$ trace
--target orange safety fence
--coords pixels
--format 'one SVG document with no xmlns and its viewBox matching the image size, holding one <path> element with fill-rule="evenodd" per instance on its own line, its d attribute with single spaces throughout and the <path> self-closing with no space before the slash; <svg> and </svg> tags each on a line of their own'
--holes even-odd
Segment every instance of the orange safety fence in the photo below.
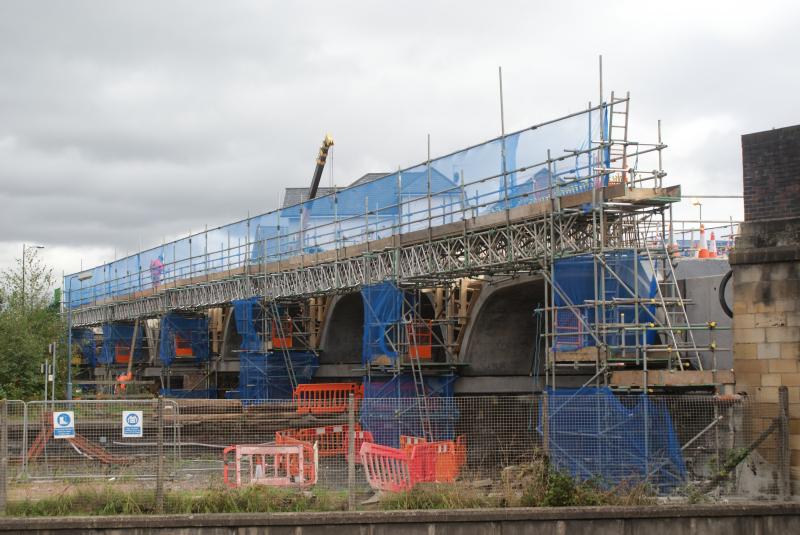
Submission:
<svg viewBox="0 0 800 535">
<path fill-rule="evenodd" d="M 365 442 L 361 447 L 360 456 L 368 482 L 373 489 L 393 492 L 409 490 L 420 482 L 453 482 L 458 475 L 466 460 L 466 448 L 463 435 L 452 441 L 426 442 L 423 438 L 417 441 L 409 440 L 417 437 L 406 437 L 401 449 Z"/>
<path fill-rule="evenodd" d="M 301 384 L 296 387 L 293 394 L 293 398 L 297 406 L 298 413 L 324 414 L 343 412 L 347 411 L 349 396 L 352 392 L 355 399 L 356 411 L 358 408 L 359 402 L 363 397 L 363 386 L 355 383 L 319 383 L 317 384 Z"/>
<path fill-rule="evenodd" d="M 318 446 L 315 442 L 313 445 L 309 442 L 289 437 L 283 437 L 281 446 L 298 446 L 302 448 L 303 455 L 299 457 L 290 455 L 278 455 L 275 459 L 279 467 L 286 468 L 289 474 L 293 477 L 302 479 L 305 478 L 311 484 L 316 483 L 317 478 L 318 452 Z"/>
<path fill-rule="evenodd" d="M 292 440 L 292 443 L 278 445 L 273 443 L 249 445 L 233 445 L 223 449 L 223 482 L 230 487 L 235 488 L 246 484 L 291 487 L 306 487 L 317 483 L 317 469 L 318 461 L 316 448 L 305 442 Z M 233 460 L 228 458 L 233 452 Z M 231 468 L 233 468 L 233 477 L 231 477 Z"/>
<path fill-rule="evenodd" d="M 320 457 L 327 457 L 339 455 L 348 455 L 348 443 L 349 425 L 330 425 L 321 427 L 296 429 L 287 429 L 275 432 L 275 440 L 277 444 L 287 443 L 285 439 L 290 438 L 317 444 Z M 373 435 L 368 431 L 363 431 L 357 423 L 354 428 L 355 442 L 355 451 L 358 452 L 364 442 L 373 442 Z"/>
</svg>

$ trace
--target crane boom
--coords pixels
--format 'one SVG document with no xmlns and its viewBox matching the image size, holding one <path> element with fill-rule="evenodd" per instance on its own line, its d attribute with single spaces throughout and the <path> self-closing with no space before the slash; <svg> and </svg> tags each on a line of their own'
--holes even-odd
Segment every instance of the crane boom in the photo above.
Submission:
<svg viewBox="0 0 800 535">
<path fill-rule="evenodd" d="M 319 187 L 320 182 L 327 158 L 329 149 L 334 143 L 332 136 L 330 134 L 326 134 L 321 146 L 319 152 L 310 188 L 309 187 L 308 198 L 310 200 L 315 198 Z"/>
</svg>

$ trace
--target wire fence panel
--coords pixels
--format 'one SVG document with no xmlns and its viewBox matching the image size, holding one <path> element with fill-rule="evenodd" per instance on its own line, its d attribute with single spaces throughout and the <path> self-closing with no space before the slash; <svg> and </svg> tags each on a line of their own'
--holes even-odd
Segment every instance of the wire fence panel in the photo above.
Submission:
<svg viewBox="0 0 800 535">
<path fill-rule="evenodd" d="M 93 478 L 154 479 L 157 475 L 159 425 L 163 427 L 163 465 L 168 474 L 179 465 L 181 445 L 177 405 L 172 401 L 164 401 L 162 419 L 158 413 L 158 400 L 82 400 L 78 401 L 32 402 L 27 403 L 27 427 L 26 474 L 29 478 L 66 479 Z"/>
<path fill-rule="evenodd" d="M 157 400 L 7 402 L 9 481 L 93 478 L 122 481 L 155 479 L 158 474 L 158 430 L 163 425 L 163 475 L 172 490 L 220 488 L 256 484 L 303 489 L 349 491 L 351 498 L 375 492 L 408 490 L 420 483 L 463 485 L 485 489 L 487 494 L 525 491 L 531 473 L 542 466 L 606 488 L 641 486 L 660 496 L 704 494 L 712 496 L 771 497 L 781 493 L 781 464 L 789 446 L 782 441 L 779 404 L 756 403 L 743 396 L 617 394 L 609 391 L 584 389 L 519 396 L 479 396 L 428 398 L 353 398 L 353 402 L 317 403 L 304 400 L 220 400 L 186 399 L 164 401 L 160 420 Z"/>
<path fill-rule="evenodd" d="M 24 401 L 16 400 L 6 400 L 3 415 L 5 419 L 0 425 L 5 425 L 7 434 L 8 460 L 7 477 L 12 478 L 20 476 L 24 470 L 24 452 L 26 448 L 25 433 L 27 417 L 27 406 Z"/>
<path fill-rule="evenodd" d="M 178 471 L 180 475 L 189 476 L 195 483 L 212 484 L 223 482 L 235 487 L 235 450 L 225 452 L 226 448 L 237 446 L 275 445 L 284 446 L 304 442 L 312 447 L 316 446 L 317 457 L 315 470 L 316 484 L 325 488 L 347 488 L 347 462 L 348 416 L 345 406 L 333 411 L 318 412 L 293 400 L 179 400 L 180 415 L 178 421 L 182 443 L 181 448 L 182 460 Z M 252 458 L 247 454 L 240 464 L 240 470 L 249 472 L 250 464 L 266 462 L 262 457 Z M 228 480 L 224 481 L 226 463 L 228 467 Z M 355 432 L 360 433 L 360 427 L 356 425 Z"/>
</svg>

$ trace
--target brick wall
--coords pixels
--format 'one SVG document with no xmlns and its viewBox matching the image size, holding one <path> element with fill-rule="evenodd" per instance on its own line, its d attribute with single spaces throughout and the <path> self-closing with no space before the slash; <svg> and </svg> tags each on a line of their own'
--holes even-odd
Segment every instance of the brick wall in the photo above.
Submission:
<svg viewBox="0 0 800 535">
<path fill-rule="evenodd" d="M 744 199 L 745 220 L 749 221 L 800 216 L 800 125 L 749 134 L 742 136 Z"/>
</svg>

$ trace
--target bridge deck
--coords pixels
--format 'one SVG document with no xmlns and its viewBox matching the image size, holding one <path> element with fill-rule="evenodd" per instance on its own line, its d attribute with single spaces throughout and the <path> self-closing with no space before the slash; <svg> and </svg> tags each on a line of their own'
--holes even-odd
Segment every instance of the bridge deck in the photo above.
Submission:
<svg viewBox="0 0 800 535">
<path fill-rule="evenodd" d="M 408 282 L 479 275 L 485 273 L 504 273 L 539 266 L 547 255 L 575 254 L 588 251 L 589 243 L 576 243 L 573 234 L 584 228 L 591 216 L 573 217 L 557 230 L 554 243 L 547 226 L 550 216 L 581 213 L 574 210 L 600 203 L 613 203 L 616 210 L 633 215 L 680 200 L 680 186 L 661 188 L 631 188 L 618 184 L 509 209 L 385 238 L 342 247 L 333 251 L 309 253 L 269 263 L 252 263 L 174 280 L 157 288 L 151 288 L 92 302 L 73 310 L 73 325 L 87 325 L 152 316 L 174 309 L 202 309 L 257 295 L 272 298 L 292 299 L 310 295 L 331 294 L 354 289 L 362 284 L 391 280 Z M 559 239 L 569 234 L 570 240 Z"/>
</svg>

